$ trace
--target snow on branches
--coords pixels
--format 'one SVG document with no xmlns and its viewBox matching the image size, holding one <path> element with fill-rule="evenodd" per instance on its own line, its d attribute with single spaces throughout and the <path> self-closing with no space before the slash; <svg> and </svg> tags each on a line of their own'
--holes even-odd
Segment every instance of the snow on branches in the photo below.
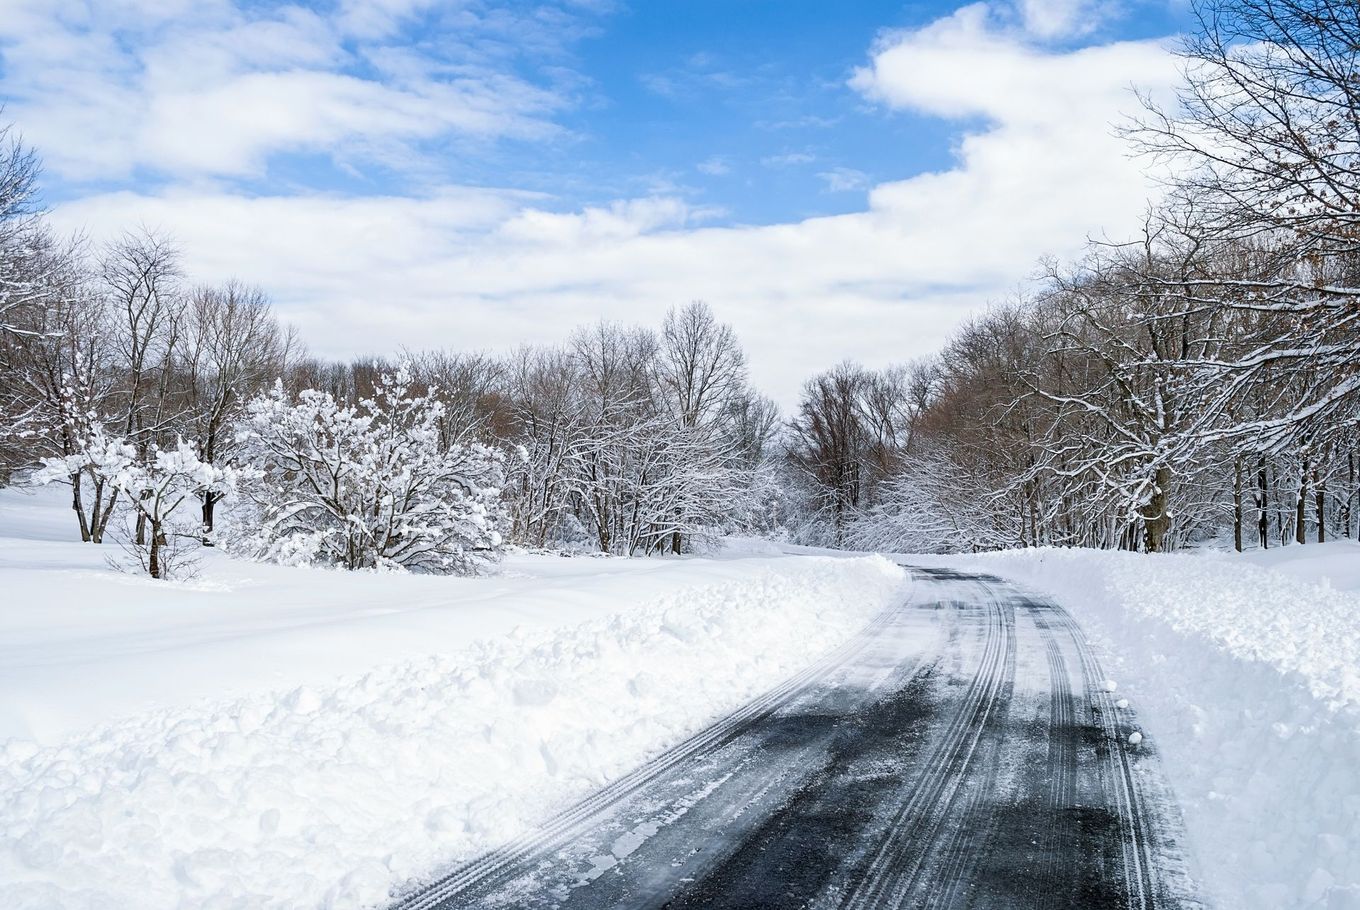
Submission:
<svg viewBox="0 0 1360 910">
<path fill-rule="evenodd" d="M 181 505 L 191 498 L 197 500 L 205 496 L 225 497 L 235 490 L 239 474 L 234 468 L 212 465 L 201 460 L 195 447 L 181 439 L 172 447 L 162 449 L 152 443 L 145 458 L 139 458 L 137 448 L 122 438 L 109 435 L 102 425 L 93 424 L 76 452 L 62 457 L 46 458 L 33 480 L 40 483 L 63 481 L 78 485 L 86 477 L 94 483 L 97 497 L 106 488 L 111 492 L 105 515 L 111 514 L 116 495 L 120 493 L 150 530 L 143 545 L 139 539 L 137 550 L 144 569 L 154 578 L 168 578 L 167 549 L 170 545 L 171 520 Z M 202 532 L 196 527 L 194 537 Z"/>
<path fill-rule="evenodd" d="M 496 556 L 501 547 L 503 455 L 482 444 L 443 443 L 439 429 L 445 406 L 432 389 L 422 394 L 414 390 L 410 367 L 402 364 L 393 375 L 382 376 L 373 395 L 352 405 L 326 392 L 308 389 L 291 398 L 281 384 L 251 400 L 237 436 L 242 458 L 252 471 L 244 491 L 256 514 L 243 545 L 261 557 L 290 564 L 326 564 L 349 568 L 401 568 L 428 572 L 466 574 Z"/>
</svg>

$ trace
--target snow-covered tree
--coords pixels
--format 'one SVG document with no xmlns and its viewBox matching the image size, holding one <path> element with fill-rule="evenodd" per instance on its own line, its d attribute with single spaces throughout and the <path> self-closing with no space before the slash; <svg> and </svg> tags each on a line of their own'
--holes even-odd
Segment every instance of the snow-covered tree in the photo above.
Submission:
<svg viewBox="0 0 1360 910">
<path fill-rule="evenodd" d="M 711 466 L 699 474 L 714 479 L 713 490 L 703 489 L 704 494 L 720 490 L 729 497 L 731 474 L 713 471 L 719 463 L 730 464 L 737 450 L 726 425 L 734 407 L 747 389 L 746 357 L 731 327 L 718 321 L 710 307 L 699 300 L 682 307 L 670 309 L 665 317 L 653 368 L 655 398 L 660 412 L 669 419 L 683 448 Z M 677 507 L 670 547 L 673 554 L 682 552 L 685 533 L 678 527 L 690 523 L 682 511 L 703 512 L 693 497 L 679 497 L 688 501 Z M 690 488 L 697 492 L 707 485 L 691 480 L 673 486 L 678 491 Z"/>
<path fill-rule="evenodd" d="M 1005 525 L 996 521 L 992 501 L 994 491 L 978 484 L 965 467 L 952 459 L 941 446 L 912 453 L 903 471 L 884 483 L 879 502 L 859 517 L 850 531 L 849 545 L 856 549 L 884 552 L 921 553 L 946 553 L 1002 548 L 1014 542 L 1007 534 Z"/>
<path fill-rule="evenodd" d="M 172 520 L 185 501 L 200 502 L 207 497 L 219 502 L 235 491 L 239 474 L 235 468 L 219 466 L 203 461 L 194 445 L 181 439 L 172 447 L 162 449 L 153 444 L 146 460 L 134 463 L 114 478 L 115 485 L 124 492 L 139 518 L 144 520 L 147 527 L 144 568 L 154 578 L 166 577 L 169 568 L 166 559 Z M 206 535 L 196 520 L 190 520 L 189 535 L 197 540 Z"/>
<path fill-rule="evenodd" d="M 210 494 L 223 498 L 236 488 L 237 471 L 204 463 L 192 444 L 179 439 L 173 447 L 162 449 L 153 444 L 144 460 L 140 457 L 137 447 L 123 438 L 109 434 L 100 423 L 90 427 L 78 451 L 70 455 L 45 459 L 34 479 L 40 483 L 64 481 L 73 483 L 78 489 L 87 479 L 94 489 L 97 502 L 93 515 L 101 539 L 120 494 L 147 527 L 144 568 L 154 578 L 168 577 L 164 556 L 169 543 L 170 523 L 184 501 Z M 109 491 L 107 501 L 103 500 L 104 490 Z"/>
<path fill-rule="evenodd" d="M 1183 313 L 1219 309 L 1237 314 L 1242 335 L 1214 357 L 1193 359 L 1205 396 L 1194 438 L 1215 441 L 1228 438 L 1267 453 L 1296 452 L 1360 418 L 1360 240 L 1360 20 L 1353 0 L 1203 0 L 1195 6 L 1200 26 L 1182 48 L 1187 78 L 1174 111 L 1153 109 L 1131 134 L 1143 147 L 1177 164 L 1176 197 L 1198 211 L 1206 239 L 1237 245 L 1246 268 L 1164 279 L 1165 290 L 1183 300 Z M 1266 409 L 1245 408 L 1244 403 L 1283 385 L 1288 389 Z"/>
<path fill-rule="evenodd" d="M 481 443 L 442 445 L 440 430 L 443 406 L 433 395 L 412 392 L 410 369 L 403 364 L 394 375 L 381 377 L 375 394 L 352 405 L 325 392 L 306 389 L 293 398 L 280 385 L 251 401 L 238 435 L 242 458 L 251 471 L 251 480 L 243 486 L 255 514 L 241 541 L 260 556 L 282 562 L 330 564 L 347 568 L 400 568 L 439 573 L 468 573 L 497 554 L 501 546 L 503 455 Z"/>
<path fill-rule="evenodd" d="M 67 429 L 69 444 L 64 455 L 42 459 L 42 467 L 32 478 L 39 484 L 62 482 L 70 485 L 72 492 L 72 507 L 78 516 L 82 541 L 101 543 L 124 485 L 119 481 L 132 476 L 131 470 L 137 459 L 136 449 L 119 436 L 108 433 L 102 423 L 89 412 L 81 412 L 74 399 L 69 407 L 72 413 Z M 67 386 L 63 395 L 72 400 L 77 393 L 74 388 Z"/>
</svg>

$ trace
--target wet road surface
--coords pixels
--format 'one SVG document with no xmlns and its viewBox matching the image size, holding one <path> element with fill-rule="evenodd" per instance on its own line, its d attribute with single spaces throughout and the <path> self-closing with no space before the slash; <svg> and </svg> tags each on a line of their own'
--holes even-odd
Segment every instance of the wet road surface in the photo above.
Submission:
<svg viewBox="0 0 1360 910">
<path fill-rule="evenodd" d="M 1181 853 L 1178 814 L 1162 778 L 1151 738 L 1134 747 L 1126 740 L 1139 727 L 1131 709 L 1119 707 L 1082 632 L 1062 609 L 989 576 L 915 567 L 911 595 L 879 616 L 854 639 L 796 677 L 527 834 L 405 897 L 399 910 L 452 910 L 456 908 L 1031 908 L 1200 908 Z"/>
</svg>

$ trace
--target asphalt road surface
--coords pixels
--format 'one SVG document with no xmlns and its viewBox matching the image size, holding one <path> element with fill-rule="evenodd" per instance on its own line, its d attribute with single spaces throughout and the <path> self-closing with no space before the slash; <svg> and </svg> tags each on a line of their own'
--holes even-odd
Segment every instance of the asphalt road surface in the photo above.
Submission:
<svg viewBox="0 0 1360 910">
<path fill-rule="evenodd" d="M 915 568 L 911 597 L 882 614 L 848 644 L 789 681 L 522 837 L 405 897 L 396 907 L 406 910 L 469 908 L 1023 908 L 1199 908 L 1179 842 L 1178 814 L 1161 775 L 1152 739 L 1128 743 L 1138 721 L 1103 685 L 1104 675 L 1081 630 L 1063 610 L 990 576 Z"/>
</svg>

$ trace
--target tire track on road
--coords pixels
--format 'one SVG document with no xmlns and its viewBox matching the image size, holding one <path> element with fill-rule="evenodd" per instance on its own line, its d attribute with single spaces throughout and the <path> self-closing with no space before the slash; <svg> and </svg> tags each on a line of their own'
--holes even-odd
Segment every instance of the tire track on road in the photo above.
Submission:
<svg viewBox="0 0 1360 910">
<path fill-rule="evenodd" d="M 966 781 L 973 758 L 994 711 L 1001 703 L 1004 684 L 1014 674 L 1013 616 L 1007 618 L 1006 607 L 983 586 L 987 620 L 984 630 L 984 647 L 975 672 L 943 738 L 925 758 L 916 788 L 904 806 L 896 813 L 869 862 L 839 906 L 845 910 L 864 910 L 901 906 L 916 889 L 929 862 L 939 830 L 944 826 L 961 785 Z M 980 800 L 986 781 L 975 794 Z"/>
<path fill-rule="evenodd" d="M 1158 896 L 1152 875 L 1154 865 L 1152 836 L 1149 817 L 1142 804 L 1141 789 L 1126 743 L 1128 733 L 1121 728 L 1116 700 L 1105 684 L 1106 676 L 1084 633 L 1068 613 L 1056 604 L 1048 603 L 1052 614 L 1070 636 L 1078 652 L 1083 674 L 1087 699 L 1095 726 L 1100 730 L 1107 746 L 1103 751 L 1105 771 L 1111 781 L 1121 827 L 1127 836 L 1122 839 L 1127 905 L 1132 910 L 1153 910 Z"/>
<path fill-rule="evenodd" d="M 1036 910 L 1063 906 L 1066 893 L 1064 886 L 1069 878 L 1061 874 L 1064 866 L 1070 862 L 1076 840 L 1069 825 L 1063 824 L 1062 812 L 1075 804 L 1077 791 L 1076 700 L 1073 694 L 1071 678 L 1058 636 L 1049 620 L 1049 612 L 1033 600 L 1026 600 L 1026 610 L 1043 640 L 1050 684 L 1050 704 L 1047 764 L 1051 776 L 1045 792 L 1043 806 L 1047 821 L 1040 849 L 1044 856 L 1041 886 L 1036 897 Z"/>
</svg>

